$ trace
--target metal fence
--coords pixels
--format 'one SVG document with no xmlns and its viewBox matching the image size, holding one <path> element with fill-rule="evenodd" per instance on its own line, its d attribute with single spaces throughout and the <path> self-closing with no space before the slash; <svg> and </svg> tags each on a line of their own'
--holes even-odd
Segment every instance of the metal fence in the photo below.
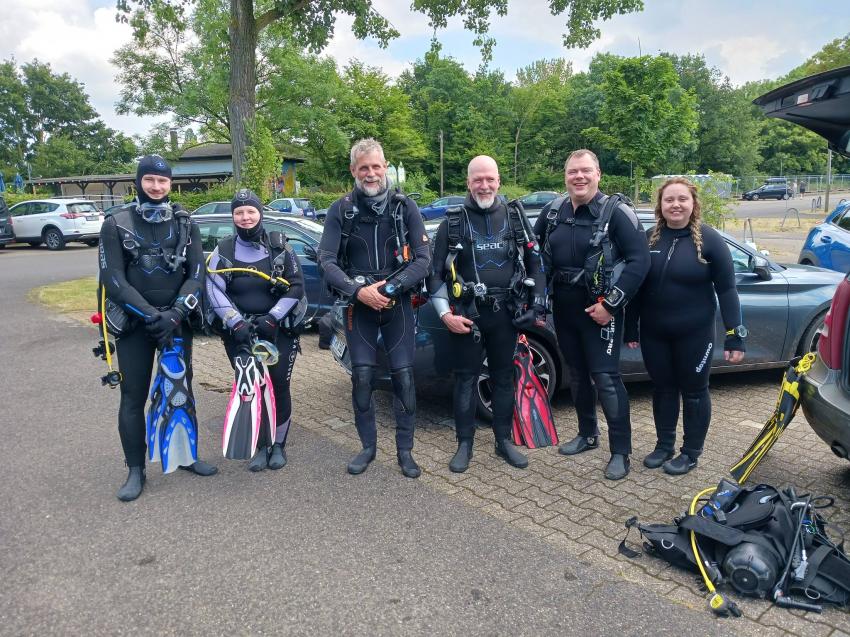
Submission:
<svg viewBox="0 0 850 637">
<path fill-rule="evenodd" d="M 768 179 L 778 179 L 785 178 L 788 185 L 793 191 L 795 197 L 823 194 L 826 190 L 826 174 L 791 174 L 779 176 L 763 174 L 765 175 L 753 175 L 734 177 L 732 196 L 737 199 L 743 193 L 767 183 Z M 850 174 L 833 174 L 830 191 L 850 191 Z"/>
</svg>

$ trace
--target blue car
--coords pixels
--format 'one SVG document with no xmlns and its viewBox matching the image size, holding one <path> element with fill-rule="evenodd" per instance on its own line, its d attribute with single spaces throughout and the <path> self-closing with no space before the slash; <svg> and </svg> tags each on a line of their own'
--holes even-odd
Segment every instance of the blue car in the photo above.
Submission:
<svg viewBox="0 0 850 637">
<path fill-rule="evenodd" d="M 845 201 L 837 206 L 826 218 L 823 222 L 817 225 L 810 230 L 799 256 L 798 262 L 802 264 L 814 265 L 844 273 L 850 271 L 850 201 Z"/>
<path fill-rule="evenodd" d="M 278 231 L 284 234 L 298 256 L 303 271 L 308 307 L 307 316 L 308 324 L 316 321 L 330 310 L 334 300 L 323 283 L 318 268 L 317 251 L 323 227 L 315 222 L 301 218 L 293 217 L 274 216 L 267 212 L 264 216 L 263 224 L 267 231 Z M 233 223 L 231 214 L 209 214 L 194 219 L 199 227 L 205 256 L 212 252 L 222 238 L 233 234 Z"/>
<path fill-rule="evenodd" d="M 420 212 L 425 220 L 435 219 L 444 216 L 448 207 L 463 204 L 465 196 L 446 196 L 438 199 L 425 206 L 420 208 Z"/>
</svg>

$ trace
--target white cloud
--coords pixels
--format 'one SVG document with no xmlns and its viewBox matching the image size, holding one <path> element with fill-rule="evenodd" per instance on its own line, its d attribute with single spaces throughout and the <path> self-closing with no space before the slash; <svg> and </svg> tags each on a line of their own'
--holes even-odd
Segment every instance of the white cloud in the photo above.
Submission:
<svg viewBox="0 0 850 637">
<path fill-rule="evenodd" d="M 563 57 L 573 62 L 575 70 L 584 70 L 597 51 L 626 55 L 667 51 L 679 54 L 700 53 L 736 83 L 784 74 L 833 38 L 844 35 L 850 22 L 850 4 L 844 0 L 774 0 L 768 7 L 763 3 L 743 3 L 738 0 L 650 0 L 642 13 L 619 16 L 601 24 L 602 38 L 585 50 L 566 50 L 561 43 L 566 18 L 550 16 L 547 0 L 510 1 L 508 16 L 492 18 L 491 34 L 497 41 L 491 68 L 501 69 L 510 80 L 517 69 L 541 58 Z M 3 18 L 0 22 L 0 58 L 15 57 L 20 64 L 36 57 L 85 84 L 93 105 L 109 126 L 130 133 L 145 133 L 157 119 L 117 116 L 113 109 L 120 90 L 115 81 L 116 69 L 108 62 L 116 49 L 130 40 L 130 28 L 115 22 L 115 0 L 3 0 Z M 324 53 L 334 58 L 342 68 L 354 57 L 395 77 L 426 53 L 432 32 L 424 15 L 409 12 L 409 3 L 396 0 L 375 0 L 374 5 L 403 36 L 382 50 L 375 41 L 358 41 L 351 32 L 351 18 L 341 17 L 335 26 L 335 35 Z M 447 28 L 437 34 L 445 54 L 453 56 L 472 72 L 480 65 L 480 54 L 459 19 L 452 19 Z"/>
</svg>

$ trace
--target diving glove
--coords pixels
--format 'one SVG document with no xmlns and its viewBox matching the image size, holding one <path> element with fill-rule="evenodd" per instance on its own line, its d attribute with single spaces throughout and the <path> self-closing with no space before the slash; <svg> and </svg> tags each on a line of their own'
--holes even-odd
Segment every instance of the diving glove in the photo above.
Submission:
<svg viewBox="0 0 850 637">
<path fill-rule="evenodd" d="M 534 305 L 515 317 L 512 322 L 515 327 L 520 330 L 527 330 L 533 327 L 544 327 L 546 318 L 546 310 L 544 306 L 538 305 Z"/>
<path fill-rule="evenodd" d="M 180 326 L 184 316 L 177 310 L 173 308 L 155 314 L 149 322 L 144 326 L 147 332 L 155 341 L 163 341 L 168 339 Z"/>
<path fill-rule="evenodd" d="M 278 330 L 278 320 L 271 314 L 266 314 L 254 318 L 252 321 L 255 332 L 260 339 L 269 341 L 273 343 L 276 339 Z"/>
</svg>

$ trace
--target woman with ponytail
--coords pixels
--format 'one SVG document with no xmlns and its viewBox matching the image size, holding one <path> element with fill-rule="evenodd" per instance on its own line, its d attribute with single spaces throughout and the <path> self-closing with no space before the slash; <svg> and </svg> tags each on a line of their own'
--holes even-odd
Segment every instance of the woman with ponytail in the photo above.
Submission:
<svg viewBox="0 0 850 637">
<path fill-rule="evenodd" d="M 654 384 L 653 409 L 657 438 L 655 449 L 644 458 L 644 465 L 651 469 L 662 466 L 666 473 L 675 475 L 685 474 L 695 467 L 702 451 L 711 416 L 711 403 L 708 388 L 715 341 L 715 317 L 718 300 L 726 335 L 723 348 L 725 361 L 736 364 L 744 358 L 746 330 L 743 326 L 731 255 L 725 241 L 717 231 L 701 222 L 700 205 L 696 187 L 685 178 L 675 177 L 668 180 L 659 188 L 655 210 L 656 226 L 648 232 L 651 257 L 651 269 L 639 293 L 627 308 L 624 339 L 631 350 L 640 347 L 647 370 Z M 683 416 L 683 442 L 679 455 L 673 459 L 681 400 Z"/>
</svg>

